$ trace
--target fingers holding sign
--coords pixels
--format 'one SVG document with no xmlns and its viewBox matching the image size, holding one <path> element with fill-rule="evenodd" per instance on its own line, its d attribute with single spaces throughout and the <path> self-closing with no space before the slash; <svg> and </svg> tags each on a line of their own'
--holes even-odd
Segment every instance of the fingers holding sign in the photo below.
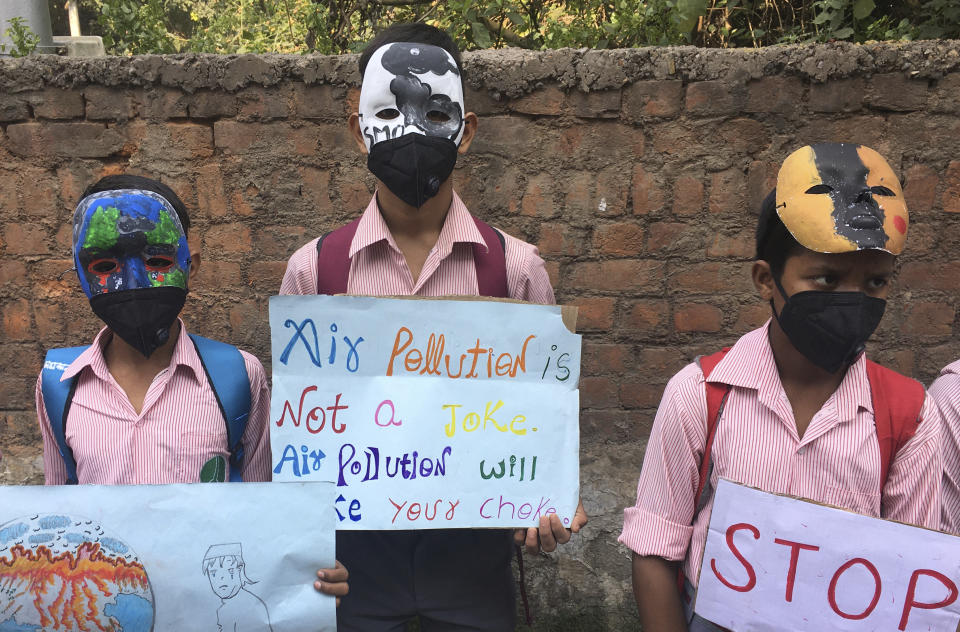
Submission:
<svg viewBox="0 0 960 632">
<path fill-rule="evenodd" d="M 336 605 L 339 606 L 341 602 L 341 597 L 345 596 L 349 591 L 348 580 L 349 571 L 337 560 L 334 569 L 321 569 L 317 571 L 318 580 L 314 582 L 314 588 L 319 592 L 336 597 Z"/>
<path fill-rule="evenodd" d="M 519 529 L 515 531 L 514 540 L 516 545 L 525 546 L 527 553 L 550 552 L 556 550 L 558 544 L 566 544 L 571 538 L 573 533 L 578 533 L 583 526 L 588 522 L 588 516 L 583 508 L 582 501 L 578 501 L 578 505 L 569 529 L 564 527 L 560 518 L 556 513 L 541 517 L 539 527 L 531 527 L 527 529 Z"/>
</svg>

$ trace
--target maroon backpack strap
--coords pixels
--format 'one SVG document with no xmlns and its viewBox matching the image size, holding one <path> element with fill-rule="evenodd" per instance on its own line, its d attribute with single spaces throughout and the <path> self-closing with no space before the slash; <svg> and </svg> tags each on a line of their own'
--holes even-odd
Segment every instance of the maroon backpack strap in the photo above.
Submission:
<svg viewBox="0 0 960 632">
<path fill-rule="evenodd" d="M 705 445 L 700 465 L 698 485 L 694 496 L 695 502 L 694 521 L 709 499 L 707 487 L 712 468 L 712 447 L 721 414 L 731 388 L 728 384 L 714 383 L 706 381 L 714 369 L 725 356 L 731 348 L 727 347 L 711 355 L 698 357 L 697 361 L 704 376 L 707 408 L 707 431 Z M 678 574 L 678 586 L 682 595 L 687 596 L 684 587 L 685 576 L 681 568 Z"/>
<path fill-rule="evenodd" d="M 317 294 L 333 295 L 346 293 L 349 276 L 351 260 L 349 255 L 350 247 L 360 222 L 360 217 L 348 224 L 321 236 L 317 243 Z"/>
<path fill-rule="evenodd" d="M 866 365 L 874 411 L 874 418 L 880 451 L 881 471 L 881 488 L 885 486 L 893 458 L 915 433 L 921 420 L 920 416 L 926 394 L 925 389 L 921 383 L 871 361 L 867 359 Z"/>
<path fill-rule="evenodd" d="M 473 216 L 474 221 L 486 244 L 486 249 L 481 244 L 473 243 L 473 249 L 479 296 L 502 298 L 509 298 L 507 279 L 505 248 L 505 239 L 502 233 Z"/>
</svg>

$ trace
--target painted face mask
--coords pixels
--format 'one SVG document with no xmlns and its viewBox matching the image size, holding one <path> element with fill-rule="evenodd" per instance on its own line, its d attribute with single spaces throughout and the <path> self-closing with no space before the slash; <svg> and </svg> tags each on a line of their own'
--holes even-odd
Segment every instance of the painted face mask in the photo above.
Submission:
<svg viewBox="0 0 960 632">
<path fill-rule="evenodd" d="M 153 192 L 142 190 L 115 190 L 97 193 L 82 199 L 74 214 L 73 239 L 74 260 L 81 286 L 90 300 L 91 308 L 112 331 L 147 357 L 168 340 L 170 327 L 183 307 L 187 292 L 187 280 L 190 268 L 190 255 L 185 233 L 177 213 L 166 199 Z"/>
<path fill-rule="evenodd" d="M 860 145 L 841 143 L 824 143 L 804 147 L 791 154 L 784 162 L 778 174 L 776 194 L 777 212 L 787 229 L 800 244 L 810 250 L 823 253 L 841 253 L 875 248 L 898 256 L 904 248 L 908 224 L 907 208 L 899 181 L 887 162 L 874 150 Z"/>
<path fill-rule="evenodd" d="M 452 173 L 456 161 L 457 147 L 463 135 L 464 102 L 460 73 L 452 56 L 440 47 L 416 43 L 398 42 L 385 45 L 374 52 L 366 68 L 359 101 L 359 123 L 368 152 L 368 168 L 396 195 L 406 203 L 418 208 L 437 193 L 440 186 Z"/>
</svg>

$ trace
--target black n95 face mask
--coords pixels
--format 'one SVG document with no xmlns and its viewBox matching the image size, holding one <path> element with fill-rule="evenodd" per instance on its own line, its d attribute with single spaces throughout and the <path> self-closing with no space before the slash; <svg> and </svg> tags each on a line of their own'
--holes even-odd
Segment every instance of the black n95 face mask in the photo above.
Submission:
<svg viewBox="0 0 960 632">
<path fill-rule="evenodd" d="M 96 295 L 89 299 L 93 311 L 113 332 L 147 358 L 168 340 L 170 328 L 183 308 L 187 293 L 183 288 L 170 286 L 155 287 L 116 291 Z"/>
<path fill-rule="evenodd" d="M 436 195 L 441 185 L 452 174 L 457 158 L 457 145 L 451 140 L 447 138 L 411 133 L 389 140 L 381 141 L 370 148 L 368 156 L 368 168 L 392 193 L 409 205 L 418 208 L 422 207 L 425 202 Z"/>
<path fill-rule="evenodd" d="M 860 292 L 805 291 L 796 293 L 788 297 L 778 279 L 776 284 L 786 301 L 779 315 L 773 310 L 774 316 L 794 347 L 812 363 L 832 374 L 851 365 L 864 350 L 866 342 L 880 323 L 885 310 L 886 301 Z"/>
</svg>

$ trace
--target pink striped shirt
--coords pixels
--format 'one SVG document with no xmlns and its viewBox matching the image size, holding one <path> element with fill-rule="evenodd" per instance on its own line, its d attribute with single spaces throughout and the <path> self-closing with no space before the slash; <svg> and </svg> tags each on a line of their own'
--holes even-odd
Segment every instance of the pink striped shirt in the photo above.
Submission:
<svg viewBox="0 0 960 632">
<path fill-rule="evenodd" d="M 839 387 L 814 416 L 801 439 L 798 435 L 792 409 L 782 386 L 767 335 L 768 324 L 741 337 L 713 371 L 709 381 L 731 385 L 713 445 L 712 490 L 722 477 L 770 492 L 801 497 L 870 515 L 933 528 L 940 525 L 940 415 L 930 396 L 925 399 L 918 431 L 894 457 L 886 483 L 880 480 L 880 457 L 865 361 L 863 355 L 848 370 Z M 699 515 L 694 516 L 699 469 L 706 440 L 706 399 L 703 373 L 694 362 L 675 375 L 667 385 L 653 425 L 640 477 L 636 505 L 625 510 L 623 531 L 618 539 L 638 554 L 656 556 L 673 561 L 684 560 L 683 572 L 696 586 L 712 507 L 712 497 Z"/>
<path fill-rule="evenodd" d="M 110 373 L 102 352 L 112 333 L 106 328 L 102 329 L 92 344 L 63 373 L 64 380 L 80 375 L 66 423 L 66 439 L 76 458 L 78 479 L 80 484 L 156 484 L 198 482 L 202 465 L 212 457 L 220 455 L 229 462 L 225 422 L 196 350 L 181 321 L 181 331 L 169 366 L 156 375 L 146 394 L 141 412 L 137 414 L 127 396 Z M 270 398 L 264 369 L 257 358 L 242 351 L 250 383 L 251 408 L 247 426 L 242 440 L 245 450 L 243 481 L 271 481 L 271 454 L 268 431 Z M 45 484 L 64 484 L 66 480 L 65 466 L 60 456 L 45 408 L 39 378 L 36 389 L 36 404 L 43 441 Z"/>
<path fill-rule="evenodd" d="M 943 368 L 940 375 L 929 388 L 930 395 L 936 402 L 943 418 L 941 443 L 943 458 L 942 497 L 943 501 L 942 517 L 942 530 L 960 535 L 960 359 Z"/>
<path fill-rule="evenodd" d="M 349 251 L 351 262 L 347 290 L 349 294 L 378 296 L 395 295 L 441 296 L 446 295 L 478 295 L 478 289 L 472 243 L 486 244 L 469 212 L 455 192 L 437 242 L 427 257 L 418 279 L 414 281 L 406 262 L 380 212 L 374 195 L 362 216 Z M 511 298 L 542 304 L 554 304 L 555 298 L 543 261 L 534 246 L 504 233 L 508 291 Z M 280 294 L 317 294 L 317 238 L 295 251 L 290 259 L 280 289 Z"/>
</svg>

